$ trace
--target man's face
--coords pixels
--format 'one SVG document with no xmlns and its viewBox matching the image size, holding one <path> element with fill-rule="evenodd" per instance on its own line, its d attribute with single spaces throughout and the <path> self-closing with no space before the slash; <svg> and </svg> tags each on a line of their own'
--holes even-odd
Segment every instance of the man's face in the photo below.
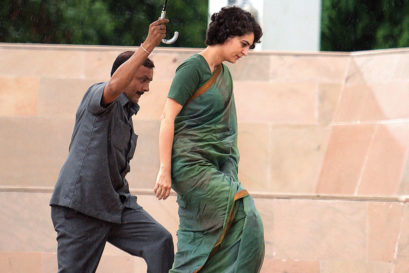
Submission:
<svg viewBox="0 0 409 273">
<path fill-rule="evenodd" d="M 150 83 L 153 79 L 153 70 L 152 68 L 148 68 L 142 65 L 141 65 L 134 76 L 132 80 L 129 84 L 124 91 L 124 93 L 131 102 L 135 104 L 138 103 L 139 99 L 144 93 L 149 91 L 149 85 Z"/>
</svg>

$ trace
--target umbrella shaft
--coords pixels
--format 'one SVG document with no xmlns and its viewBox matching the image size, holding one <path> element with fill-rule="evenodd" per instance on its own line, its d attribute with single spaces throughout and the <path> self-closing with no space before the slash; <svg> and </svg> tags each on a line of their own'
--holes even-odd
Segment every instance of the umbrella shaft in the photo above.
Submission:
<svg viewBox="0 0 409 273">
<path fill-rule="evenodd" d="M 166 11 L 167 5 L 167 0 L 165 0 L 162 11 Z"/>
</svg>

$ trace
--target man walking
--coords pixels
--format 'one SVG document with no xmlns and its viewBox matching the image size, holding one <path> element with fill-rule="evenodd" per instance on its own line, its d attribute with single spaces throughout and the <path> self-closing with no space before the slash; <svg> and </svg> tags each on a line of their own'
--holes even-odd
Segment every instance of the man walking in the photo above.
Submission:
<svg viewBox="0 0 409 273">
<path fill-rule="evenodd" d="M 116 58 L 111 71 L 111 79 L 107 82 L 93 84 L 85 94 L 76 114 L 76 120 L 70 146 L 68 158 L 62 168 L 50 202 L 52 220 L 57 233 L 58 249 L 57 250 L 59 273 L 71 272 L 76 273 L 95 272 L 107 241 L 132 255 L 141 257 L 146 261 L 148 272 L 157 273 L 168 272 L 172 265 L 174 254 L 173 242 L 170 233 L 137 204 L 136 197 L 130 194 L 128 183 L 124 176 L 130 171 L 129 163 L 134 154 L 137 138 L 133 129 L 132 116 L 139 111 L 138 101 L 143 94 L 149 90 L 149 85 L 152 80 L 154 63 L 147 57 L 166 35 L 165 19 L 160 19 L 150 24 L 147 38 L 135 52 L 129 51 L 123 52 Z"/>
</svg>

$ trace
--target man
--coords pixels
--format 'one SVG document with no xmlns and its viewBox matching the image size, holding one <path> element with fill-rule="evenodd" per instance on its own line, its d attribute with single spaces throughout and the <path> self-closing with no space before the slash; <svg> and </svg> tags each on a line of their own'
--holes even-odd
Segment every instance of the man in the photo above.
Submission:
<svg viewBox="0 0 409 273">
<path fill-rule="evenodd" d="M 137 139 L 133 129 L 132 117 L 139 109 L 138 102 L 141 96 L 149 90 L 149 84 L 152 80 L 154 63 L 147 57 L 166 35 L 165 19 L 160 19 L 150 24 L 148 36 L 136 52 L 128 51 L 120 54 L 114 62 L 109 82 L 93 84 L 86 92 L 78 109 L 68 157 L 61 171 L 50 203 L 53 223 L 57 233 L 58 249 L 58 262 L 59 272 L 76 272 L 80 273 L 95 272 L 107 241 L 130 254 L 144 258 L 147 264 L 148 271 L 153 273 L 168 272 L 173 263 L 174 251 L 172 238 L 169 232 L 152 218 L 144 209 L 137 204 L 135 196 L 130 195 L 128 183 L 124 177 L 129 171 L 129 161 L 133 156 Z"/>
</svg>

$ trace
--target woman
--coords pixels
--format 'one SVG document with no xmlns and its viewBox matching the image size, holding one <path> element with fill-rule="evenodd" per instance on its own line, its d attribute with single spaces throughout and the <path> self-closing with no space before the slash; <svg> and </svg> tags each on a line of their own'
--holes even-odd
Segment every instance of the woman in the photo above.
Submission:
<svg viewBox="0 0 409 273">
<path fill-rule="evenodd" d="M 169 194 L 170 186 L 178 193 L 177 201 L 179 206 L 180 223 L 178 233 L 178 248 L 171 273 L 188 272 L 259 272 L 264 257 L 264 239 L 262 222 L 251 198 L 238 180 L 238 165 L 239 155 L 237 147 L 237 126 L 231 74 L 223 62 L 235 63 L 240 58 L 247 55 L 249 48 L 254 48 L 255 43 L 259 42 L 262 32 L 260 27 L 251 14 L 237 7 L 223 8 L 219 13 L 212 15 L 206 39 L 207 48 L 199 54 L 193 55 L 178 67 L 169 92 L 162 117 L 159 140 L 160 158 L 160 168 L 154 190 L 158 199 L 166 199 Z"/>
</svg>

